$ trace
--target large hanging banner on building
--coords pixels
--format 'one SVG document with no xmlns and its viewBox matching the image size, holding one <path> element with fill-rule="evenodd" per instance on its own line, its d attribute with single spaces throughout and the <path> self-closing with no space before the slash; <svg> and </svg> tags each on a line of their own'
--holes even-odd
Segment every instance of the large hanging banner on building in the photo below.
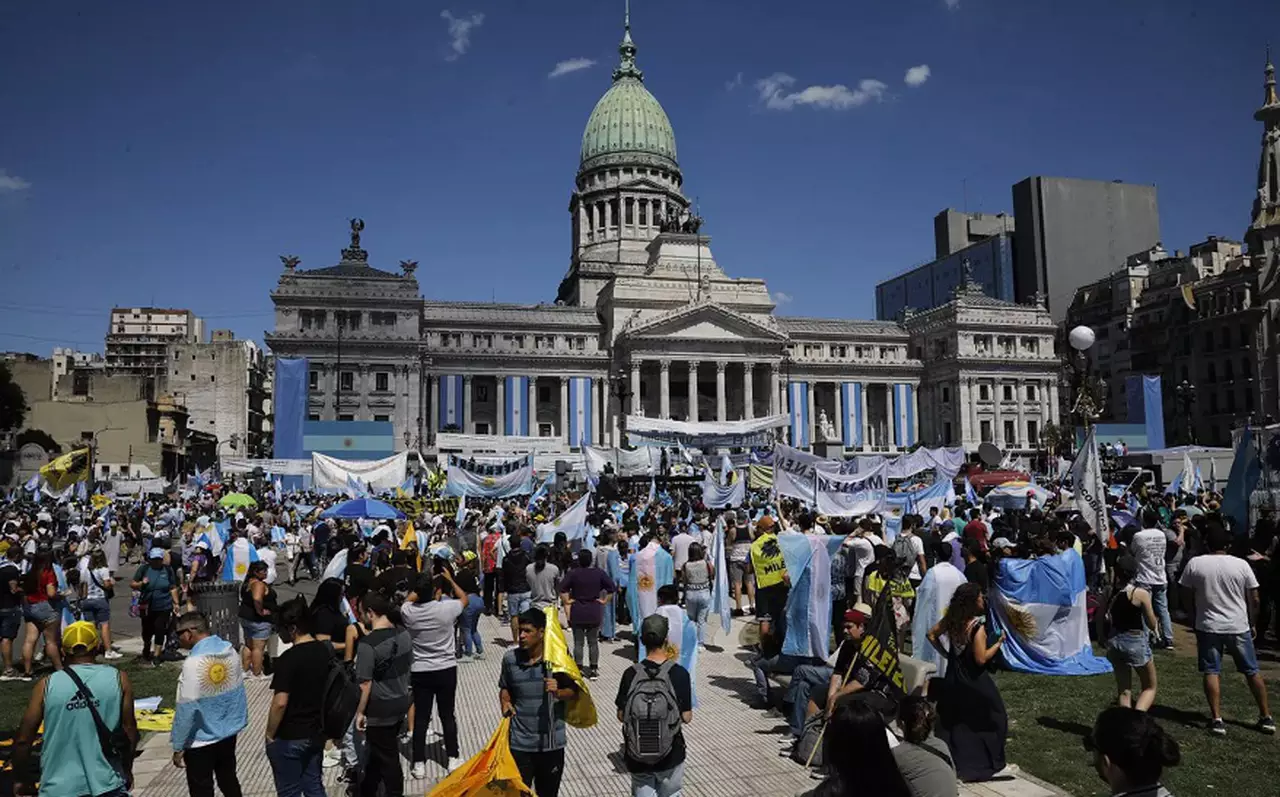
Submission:
<svg viewBox="0 0 1280 797">
<path fill-rule="evenodd" d="M 628 440 L 634 446 L 651 446 L 703 448 L 707 447 L 746 448 L 773 446 L 775 438 L 775 430 L 788 424 L 788 416 L 783 414 L 754 419 L 737 421 L 703 421 L 693 422 L 635 416 L 626 416 L 625 421 Z"/>
<path fill-rule="evenodd" d="M 788 403 L 790 419 L 790 443 L 797 448 L 806 448 L 810 446 L 809 433 L 810 422 L 809 411 L 809 383 L 793 381 L 788 383 Z"/>
<path fill-rule="evenodd" d="M 592 379 L 588 377 L 573 377 L 568 380 L 568 406 L 569 440 L 571 447 L 588 446 L 593 442 L 592 411 Z"/>
<path fill-rule="evenodd" d="M 466 421 L 464 414 L 464 380 L 461 374 L 442 374 L 439 378 L 439 392 L 438 422 L 440 431 L 446 431 L 469 432 L 464 428 Z"/>
<path fill-rule="evenodd" d="M 319 490 L 346 490 L 351 482 L 370 485 L 375 492 L 393 491 L 404 483 L 406 477 L 408 452 L 403 452 L 378 460 L 344 460 L 317 453 L 312 454 L 313 485 Z"/>
<path fill-rule="evenodd" d="M 533 455 L 528 455 L 506 460 L 478 462 L 473 458 L 465 459 L 456 455 L 449 455 L 444 495 L 486 498 L 502 498 L 511 496 L 532 494 L 533 490 Z"/>
<path fill-rule="evenodd" d="M 273 452 L 282 459 L 304 459 L 304 426 L 307 415 L 309 364 L 307 358 L 277 358 L 275 362 L 274 393 L 272 403 L 274 412 L 273 427 Z"/>
<path fill-rule="evenodd" d="M 915 426 L 915 408 L 914 385 L 907 383 L 897 383 L 892 386 L 893 394 L 893 429 L 895 445 L 901 448 L 908 448 L 914 445 L 916 441 Z"/>
<path fill-rule="evenodd" d="M 863 443 L 862 395 L 863 387 L 861 383 L 852 382 L 840 383 L 842 415 L 842 438 L 844 446 L 859 448 Z"/>
<path fill-rule="evenodd" d="M 528 436 L 530 432 L 530 425 L 528 395 L 529 378 L 525 376 L 506 376 L 505 381 L 505 403 L 503 423 L 503 434 L 509 436 Z"/>
<path fill-rule="evenodd" d="M 891 479 L 905 479 L 929 469 L 936 469 L 939 478 L 954 479 L 965 461 L 965 455 L 963 447 L 939 448 L 921 448 L 894 457 L 886 457 L 878 455 L 860 455 L 855 458 L 857 465 L 856 472 L 869 472 L 883 464 L 887 466 L 886 476 Z"/>
</svg>

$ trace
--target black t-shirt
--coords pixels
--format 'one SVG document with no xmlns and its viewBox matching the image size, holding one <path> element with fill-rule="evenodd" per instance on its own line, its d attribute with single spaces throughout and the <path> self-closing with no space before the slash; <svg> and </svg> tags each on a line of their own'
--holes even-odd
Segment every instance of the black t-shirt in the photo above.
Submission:
<svg viewBox="0 0 1280 797">
<path fill-rule="evenodd" d="M 403 595 L 411 591 L 417 578 L 417 573 L 411 567 L 400 565 L 389 569 L 375 577 L 372 582 L 372 589 L 391 600 L 398 591 Z"/>
<path fill-rule="evenodd" d="M 528 555 L 520 548 L 516 547 L 505 555 L 503 569 L 505 589 L 508 594 L 526 593 L 531 591 L 526 574 L 527 567 L 530 562 Z"/>
<path fill-rule="evenodd" d="M 21 582 L 21 574 L 19 568 L 10 561 L 6 560 L 0 567 L 0 609 L 12 609 L 21 607 L 22 595 L 12 593 L 9 586 L 9 581 L 16 581 Z"/>
<path fill-rule="evenodd" d="M 462 570 L 457 573 L 454 578 L 457 585 L 467 594 L 478 594 L 480 592 L 477 579 L 474 573 L 467 570 Z"/>
<path fill-rule="evenodd" d="M 843 679 L 847 671 L 850 678 L 844 683 L 855 682 L 859 683 L 867 690 L 885 691 L 888 683 L 885 675 L 865 657 L 861 655 L 861 643 L 846 639 L 839 648 L 836 662 L 833 673 L 836 677 Z"/>
<path fill-rule="evenodd" d="M 271 690 L 278 693 L 287 693 L 289 698 L 284 715 L 276 732 L 276 738 L 290 740 L 322 740 L 324 736 L 322 722 L 323 687 L 328 676 L 329 662 L 333 655 L 331 646 L 316 641 L 297 645 L 289 649 L 276 660 Z"/>
<path fill-rule="evenodd" d="M 681 726 L 676 732 L 670 753 L 656 764 L 646 764 L 624 757 L 628 772 L 648 772 L 669 770 L 684 762 L 686 755 L 686 748 Z M 680 713 L 692 712 L 692 688 L 689 672 L 678 664 L 674 664 L 669 672 L 670 679 Z M 621 712 L 625 708 L 629 691 L 636 676 L 635 667 L 628 667 L 622 677 L 615 701 L 616 708 Z M 646 659 L 640 662 L 651 675 L 656 674 L 660 665 Z"/>
<path fill-rule="evenodd" d="M 371 568 L 364 565 L 354 564 L 349 564 L 346 569 L 346 594 L 349 598 L 358 599 L 363 597 L 370 589 L 374 580 L 374 574 Z"/>
<path fill-rule="evenodd" d="M 986 565 L 978 560 L 974 560 L 966 565 L 964 572 L 967 581 L 978 585 L 981 589 L 985 590 L 989 589 L 990 585 L 989 571 Z"/>
<path fill-rule="evenodd" d="M 327 606 L 321 606 L 313 608 L 312 619 L 312 633 L 318 636 L 323 635 L 329 637 L 331 641 L 337 644 L 345 644 L 346 628 L 350 623 L 349 618 L 345 616 L 341 610 L 335 610 Z"/>
</svg>

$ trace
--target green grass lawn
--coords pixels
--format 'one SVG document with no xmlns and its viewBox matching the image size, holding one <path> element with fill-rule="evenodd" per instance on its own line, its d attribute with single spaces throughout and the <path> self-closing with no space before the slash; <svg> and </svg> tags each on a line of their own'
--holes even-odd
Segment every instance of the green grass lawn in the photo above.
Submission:
<svg viewBox="0 0 1280 797">
<path fill-rule="evenodd" d="M 1158 697 L 1152 713 L 1181 745 L 1182 764 L 1166 771 L 1164 782 L 1175 795 L 1231 795 L 1235 797 L 1272 797 L 1280 792 L 1280 736 L 1266 736 L 1251 729 L 1258 713 L 1244 680 L 1227 660 L 1223 680 L 1223 714 L 1229 728 L 1227 738 L 1212 738 L 1205 729 L 1209 716 L 1193 654 L 1156 652 Z M 1114 701 L 1115 683 L 1112 675 L 1089 677 L 1051 677 L 1002 672 L 995 675 L 1011 721 L 1006 757 L 1026 772 L 1060 787 L 1078 797 L 1110 794 L 1092 768 L 1092 757 L 1082 749 L 1081 738 L 1090 731 L 1097 714 Z M 1280 711 L 1280 692 L 1269 678 L 1269 695 L 1273 714 Z"/>
<path fill-rule="evenodd" d="M 120 669 L 127 673 L 132 685 L 135 699 L 158 695 L 163 697 L 162 708 L 173 708 L 178 677 L 181 671 L 181 663 L 165 663 L 156 668 L 138 666 L 131 658 L 127 657 Z M 16 732 L 29 701 L 33 688 L 39 683 L 38 679 L 31 682 L 16 681 L 0 683 L 0 734 L 7 736 Z M 45 670 L 43 675 L 51 671 Z"/>
</svg>

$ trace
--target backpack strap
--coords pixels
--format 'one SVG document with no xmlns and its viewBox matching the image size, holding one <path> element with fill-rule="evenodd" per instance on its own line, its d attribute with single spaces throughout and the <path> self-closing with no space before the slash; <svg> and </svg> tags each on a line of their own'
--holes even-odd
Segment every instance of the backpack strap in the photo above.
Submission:
<svg viewBox="0 0 1280 797">
<path fill-rule="evenodd" d="M 118 749 L 112 737 L 112 733 L 107 727 L 95 705 L 93 695 L 79 675 L 75 673 L 73 665 L 67 665 L 62 670 L 73 682 L 77 689 L 77 694 L 85 701 L 96 727 L 97 734 L 103 755 L 109 762 L 115 759 L 119 759 L 123 767 L 127 770 L 131 768 L 132 755 L 127 749 Z M 117 683 L 119 684 L 119 673 L 117 669 Z"/>
</svg>

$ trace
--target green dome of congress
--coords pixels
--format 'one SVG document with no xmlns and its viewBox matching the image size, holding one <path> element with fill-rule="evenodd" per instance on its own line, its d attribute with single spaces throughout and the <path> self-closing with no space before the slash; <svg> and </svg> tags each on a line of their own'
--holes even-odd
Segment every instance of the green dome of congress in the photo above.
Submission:
<svg viewBox="0 0 1280 797">
<path fill-rule="evenodd" d="M 663 108 L 643 84 L 643 74 L 635 62 L 636 47 L 632 41 L 628 24 L 620 47 L 620 63 L 613 73 L 613 85 L 596 104 L 584 131 L 581 151 L 580 172 L 615 164 L 649 165 L 678 170 L 674 131 Z"/>
</svg>

